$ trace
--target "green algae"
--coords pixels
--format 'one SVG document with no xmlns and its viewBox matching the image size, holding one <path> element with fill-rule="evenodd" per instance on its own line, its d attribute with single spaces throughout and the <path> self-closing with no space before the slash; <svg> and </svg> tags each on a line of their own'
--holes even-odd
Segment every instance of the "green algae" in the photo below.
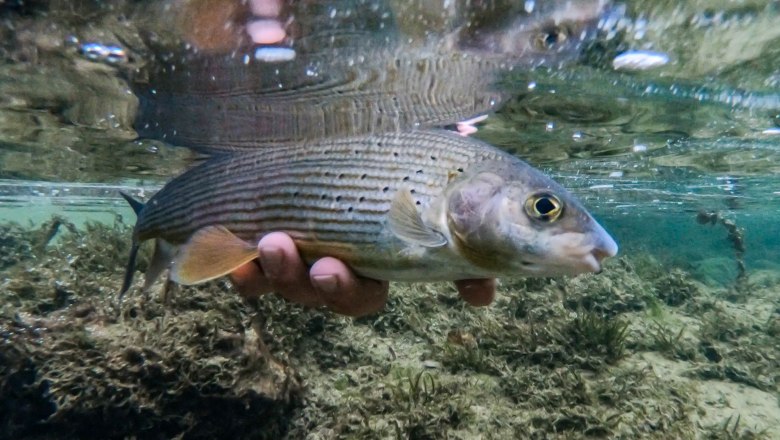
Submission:
<svg viewBox="0 0 780 440">
<path fill-rule="evenodd" d="M 252 340 L 251 317 L 224 285 L 181 294 L 164 305 L 158 298 L 134 297 L 118 307 L 115 282 L 122 273 L 130 228 L 118 222 L 112 226 L 89 224 L 84 231 L 67 230 L 55 245 L 48 246 L 37 258 L 18 263 L 4 272 L 0 321 L 3 404 L 2 432 L 14 438 L 112 438 L 132 435 L 155 438 L 184 437 L 210 437 L 228 435 L 274 438 L 284 432 L 284 426 L 274 422 L 289 410 L 299 387 L 294 377 L 288 377 L 247 341 Z M 20 236 L 35 245 L 35 232 Z M 272 420 L 267 424 L 253 420 L 259 416 Z"/>
<path fill-rule="evenodd" d="M 778 285 L 764 276 L 751 299 L 730 302 L 728 289 L 716 290 L 694 280 L 683 268 L 666 268 L 649 257 L 622 258 L 610 263 L 602 274 L 558 279 L 528 279 L 502 282 L 495 305 L 476 309 L 463 304 L 450 284 L 394 284 L 386 308 L 374 316 L 351 320 L 322 310 L 305 309 L 272 296 L 243 301 L 223 279 L 197 288 L 175 288 L 164 298 L 158 285 L 146 296 L 133 289 L 121 305 L 116 302 L 131 230 L 118 219 L 113 225 L 89 224 L 81 231 L 63 224 L 51 241 L 52 223 L 38 227 L 3 225 L 0 244 L 18 258 L 5 264 L 0 292 L 0 388 L 3 394 L 0 428 L 18 438 L 147 437 L 209 438 L 229 436 L 242 438 L 771 438 L 777 410 L 779 348 L 776 344 Z M 753 399 L 775 397 L 775 409 L 755 416 L 755 407 L 730 405 L 702 395 L 723 389 L 722 400 L 737 399 L 736 386 L 745 387 Z M 143 270 L 148 252 L 141 257 Z"/>
</svg>

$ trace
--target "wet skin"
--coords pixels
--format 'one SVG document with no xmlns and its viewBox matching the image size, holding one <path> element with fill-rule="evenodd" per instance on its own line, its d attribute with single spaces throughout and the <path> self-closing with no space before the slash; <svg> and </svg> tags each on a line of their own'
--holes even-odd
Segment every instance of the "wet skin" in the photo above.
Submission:
<svg viewBox="0 0 780 440">
<path fill-rule="evenodd" d="M 257 245 L 259 258 L 240 267 L 231 274 L 231 279 L 241 295 L 250 298 L 273 292 L 292 302 L 311 307 L 323 306 L 338 314 L 356 317 L 372 314 L 382 309 L 387 301 L 389 282 L 359 277 L 340 260 L 330 257 L 321 258 L 308 268 L 302 260 L 293 241 L 287 234 L 276 232 L 264 236 Z M 461 297 L 471 306 L 486 306 L 493 302 L 495 294 L 495 279 L 479 279 L 477 280 L 460 280 L 454 282 Z"/>
</svg>

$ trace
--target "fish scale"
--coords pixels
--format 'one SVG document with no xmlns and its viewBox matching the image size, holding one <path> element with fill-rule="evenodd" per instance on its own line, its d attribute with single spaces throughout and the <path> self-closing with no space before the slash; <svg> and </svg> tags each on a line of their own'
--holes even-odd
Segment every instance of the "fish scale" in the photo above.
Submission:
<svg viewBox="0 0 780 440">
<path fill-rule="evenodd" d="M 405 132 L 303 144 L 297 147 L 271 147 L 244 154 L 217 157 L 175 179 L 153 198 L 139 219 L 137 230 L 139 240 L 161 236 L 174 243 L 183 241 L 195 231 L 208 225 L 220 223 L 244 239 L 256 239 L 261 233 L 276 230 L 296 231 L 325 241 L 364 242 L 374 241 L 397 190 L 406 186 L 419 204 L 427 204 L 447 183 L 451 175 L 475 160 L 496 159 L 504 155 L 480 142 L 443 130 Z"/>
</svg>

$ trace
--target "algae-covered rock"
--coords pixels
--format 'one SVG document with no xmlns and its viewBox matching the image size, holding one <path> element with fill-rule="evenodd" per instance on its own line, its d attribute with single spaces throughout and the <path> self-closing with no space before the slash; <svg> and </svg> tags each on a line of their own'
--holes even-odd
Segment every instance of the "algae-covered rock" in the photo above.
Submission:
<svg viewBox="0 0 780 440">
<path fill-rule="evenodd" d="M 129 297 L 121 306 L 117 302 L 117 283 L 121 274 L 129 228 L 119 223 L 113 227 L 90 223 L 84 232 L 72 230 L 40 254 L 38 260 L 23 259 L 7 269 L 0 289 L 0 388 L 3 396 L 0 414 L 0 438 L 118 438 L 131 436 L 147 438 L 211 438 L 229 436 L 240 438 L 278 438 L 286 432 L 290 411 L 299 403 L 300 383 L 294 373 L 272 357 L 252 326 L 252 312 L 223 284 L 214 284 L 197 291 L 181 291 L 163 304 L 158 295 Z M 32 233 L 17 235 L 17 240 L 34 248 Z"/>
</svg>

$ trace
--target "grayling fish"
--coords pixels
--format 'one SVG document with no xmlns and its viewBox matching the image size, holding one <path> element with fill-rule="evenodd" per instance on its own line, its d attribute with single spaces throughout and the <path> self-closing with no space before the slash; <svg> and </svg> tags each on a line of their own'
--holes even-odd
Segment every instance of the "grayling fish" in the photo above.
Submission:
<svg viewBox="0 0 780 440">
<path fill-rule="evenodd" d="M 216 156 L 171 181 L 144 206 L 126 196 L 138 215 L 123 293 L 130 287 L 138 244 L 148 239 L 157 239 L 156 252 L 147 276 L 146 288 L 171 264 L 171 279 L 187 286 L 220 277 L 257 257 L 256 241 L 271 231 L 284 231 L 294 239 L 305 262 L 311 263 L 323 256 L 339 257 L 361 275 L 384 280 L 415 281 L 451 280 L 508 276 L 546 276 L 600 271 L 602 259 L 616 255 L 618 245 L 569 192 L 537 170 L 513 156 L 479 141 L 440 129 L 317 141 L 296 146 L 270 147 L 242 154 Z"/>
</svg>

